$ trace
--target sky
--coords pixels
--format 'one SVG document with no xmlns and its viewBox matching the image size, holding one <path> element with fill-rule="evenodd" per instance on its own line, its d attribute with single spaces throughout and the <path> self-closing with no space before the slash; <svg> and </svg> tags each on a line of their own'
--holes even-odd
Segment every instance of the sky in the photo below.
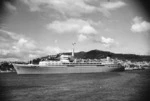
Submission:
<svg viewBox="0 0 150 101">
<path fill-rule="evenodd" d="M 56 54 L 62 52 L 71 52 L 72 48 L 72 43 L 76 43 L 74 47 L 76 52 L 83 51 L 89 51 L 95 49 L 105 51 L 109 51 L 115 53 L 131 54 L 144 55 L 150 55 L 149 39 L 150 33 L 150 22 L 149 17 L 144 10 L 136 0 L 2 0 L 1 4 L 0 17 L 0 61 L 25 61 L 43 56 Z"/>
</svg>

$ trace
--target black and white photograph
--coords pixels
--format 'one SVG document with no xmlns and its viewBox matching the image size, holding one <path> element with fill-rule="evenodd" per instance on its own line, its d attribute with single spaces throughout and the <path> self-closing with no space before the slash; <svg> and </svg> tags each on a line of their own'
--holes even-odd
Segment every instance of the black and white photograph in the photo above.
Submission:
<svg viewBox="0 0 150 101">
<path fill-rule="evenodd" d="M 150 0 L 0 0 L 0 101 L 149 101 L 150 99 L 150 8 Z"/>
</svg>

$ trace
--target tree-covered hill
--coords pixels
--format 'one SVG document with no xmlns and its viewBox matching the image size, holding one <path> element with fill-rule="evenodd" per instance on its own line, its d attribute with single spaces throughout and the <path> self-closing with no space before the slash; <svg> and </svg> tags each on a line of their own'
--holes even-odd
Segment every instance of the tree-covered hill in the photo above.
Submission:
<svg viewBox="0 0 150 101">
<path fill-rule="evenodd" d="M 131 54 L 118 54 L 107 51 L 95 50 L 90 50 L 92 51 L 84 52 L 85 51 L 77 52 L 75 54 L 75 58 L 80 59 L 102 59 L 107 57 L 108 56 L 109 56 L 114 59 L 125 60 L 123 61 L 128 60 L 135 62 L 144 61 L 150 62 L 150 56 L 139 55 Z M 28 61 L 31 63 L 35 64 L 39 64 L 40 61 L 45 60 L 57 60 L 55 61 L 59 60 L 59 56 L 62 54 L 66 54 L 71 55 L 71 51 L 70 53 L 61 53 L 54 55 L 48 55 L 43 57 L 32 59 L 34 60 Z M 4 70 L 2 71 L 9 70 L 14 70 L 14 68 L 12 64 L 15 63 L 23 64 L 27 64 L 27 62 L 1 62 L 0 65 L 0 70 Z"/>
<path fill-rule="evenodd" d="M 114 59 L 126 60 L 135 61 L 150 61 L 150 56 L 139 55 L 131 54 L 118 54 L 107 51 L 95 50 L 90 50 L 92 51 L 84 52 L 85 51 L 77 52 L 75 54 L 75 58 L 82 59 L 98 59 L 107 58 L 105 57 L 109 56 Z M 38 61 L 52 59 L 59 60 L 59 58 L 60 54 L 67 54 L 71 55 L 71 53 L 61 53 L 56 55 L 51 56 L 49 55 L 44 57 L 33 59 L 33 61 L 31 61 L 35 64 L 37 64 L 40 62 Z"/>
</svg>

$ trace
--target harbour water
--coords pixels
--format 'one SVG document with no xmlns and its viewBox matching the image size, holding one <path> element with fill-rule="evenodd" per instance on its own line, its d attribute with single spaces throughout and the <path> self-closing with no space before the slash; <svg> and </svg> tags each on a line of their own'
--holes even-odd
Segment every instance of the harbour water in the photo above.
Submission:
<svg viewBox="0 0 150 101">
<path fill-rule="evenodd" d="M 150 99 L 149 95 L 150 93 L 150 70 L 137 70 L 133 71 L 115 72 L 99 73 L 77 74 L 60 74 L 38 75 L 18 75 L 15 73 L 1 73 L 0 76 L 0 97 L 1 101 L 144 101 L 148 99 Z"/>
</svg>

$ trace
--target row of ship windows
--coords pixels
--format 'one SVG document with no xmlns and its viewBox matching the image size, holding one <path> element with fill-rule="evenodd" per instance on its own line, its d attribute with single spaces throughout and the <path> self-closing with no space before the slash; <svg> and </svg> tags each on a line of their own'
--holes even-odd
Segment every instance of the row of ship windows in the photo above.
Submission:
<svg viewBox="0 0 150 101">
<path fill-rule="evenodd" d="M 64 64 L 60 63 L 45 63 L 42 65 L 88 65 L 86 64 L 90 65 L 94 64 L 101 65 L 101 63 L 62 63 Z"/>
<path fill-rule="evenodd" d="M 90 63 L 86 62 L 88 63 L 62 63 L 65 64 L 77 64 L 75 65 L 82 64 L 102 64 L 100 63 Z"/>
</svg>

